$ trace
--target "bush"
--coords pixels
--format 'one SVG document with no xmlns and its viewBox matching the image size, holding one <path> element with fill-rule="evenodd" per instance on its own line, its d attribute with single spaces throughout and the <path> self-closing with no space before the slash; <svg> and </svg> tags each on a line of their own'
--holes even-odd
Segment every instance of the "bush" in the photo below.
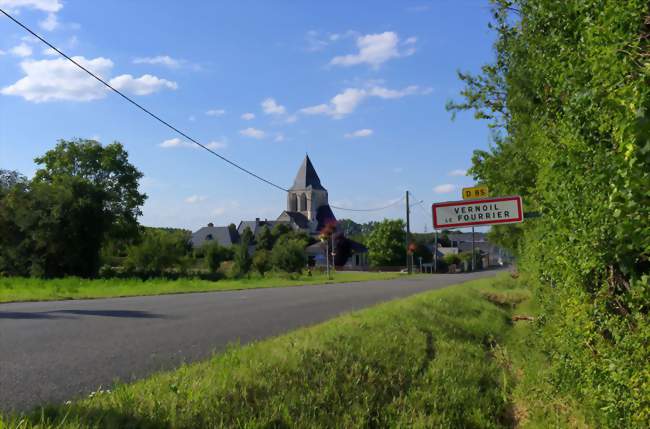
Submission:
<svg viewBox="0 0 650 429">
<path fill-rule="evenodd" d="M 143 274 L 147 276 L 156 276 L 161 275 L 166 271 L 175 268 L 183 268 L 186 264 L 184 257 L 187 251 L 188 244 L 186 235 L 178 232 L 167 232 L 159 230 L 145 230 L 141 243 L 134 245 L 128 247 L 125 263 L 125 267 L 129 270 L 139 274 Z"/>
<path fill-rule="evenodd" d="M 206 267 L 210 272 L 211 274 L 215 274 L 219 269 L 221 264 L 225 259 L 225 249 L 217 243 L 215 242 L 203 246 L 204 259 Z"/>
<path fill-rule="evenodd" d="M 262 277 L 264 276 L 266 272 L 270 271 L 272 267 L 271 252 L 267 250 L 263 249 L 257 249 L 253 257 L 252 265 L 255 270 L 259 272 Z"/>
<path fill-rule="evenodd" d="M 272 251 L 272 264 L 276 269 L 287 272 L 294 272 L 301 273 L 306 264 L 306 259 L 304 249 L 304 242 L 301 240 L 292 239 L 287 241 L 279 240 L 274 247 Z"/>
</svg>

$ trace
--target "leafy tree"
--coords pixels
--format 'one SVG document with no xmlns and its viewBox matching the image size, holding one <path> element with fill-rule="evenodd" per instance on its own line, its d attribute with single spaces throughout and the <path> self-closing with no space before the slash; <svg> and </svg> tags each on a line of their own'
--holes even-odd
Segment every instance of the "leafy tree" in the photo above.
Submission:
<svg viewBox="0 0 650 429">
<path fill-rule="evenodd" d="M 258 250 L 262 249 L 263 250 L 271 250 L 273 246 L 274 242 L 274 238 L 268 226 L 264 226 L 259 234 L 257 238 L 257 244 L 256 249 Z"/>
<path fill-rule="evenodd" d="M 305 254 L 304 250 L 305 246 L 305 242 L 297 239 L 290 239 L 286 240 L 281 240 L 277 242 L 272 251 L 272 263 L 275 268 L 287 272 L 295 272 L 300 273 L 305 266 L 306 262 Z"/>
<path fill-rule="evenodd" d="M 272 267 L 272 263 L 271 252 L 265 249 L 257 249 L 253 257 L 252 261 L 252 265 L 255 270 L 259 272 L 262 277 L 264 276 L 266 272 L 270 271 Z"/>
<path fill-rule="evenodd" d="M 247 227 L 243 232 L 240 239 L 240 243 L 234 247 L 234 254 L 233 275 L 236 277 L 240 277 L 246 275 L 250 272 L 252 261 L 249 251 L 249 247 L 251 246 L 253 238 L 253 232 Z"/>
<path fill-rule="evenodd" d="M 403 265 L 405 262 L 405 254 L 406 250 L 404 242 L 405 238 L 405 223 L 400 219 L 392 220 L 386 219 L 377 224 L 369 236 L 367 243 L 369 250 L 369 259 L 371 264 L 375 266 L 392 266 Z"/>
<path fill-rule="evenodd" d="M 338 225 L 340 232 L 347 236 L 359 235 L 362 234 L 362 225 L 350 219 L 341 219 L 338 221 Z"/>
<path fill-rule="evenodd" d="M 141 207 L 146 199 L 146 195 L 138 192 L 138 182 L 144 175 L 128 161 L 128 154 L 120 143 L 114 143 L 103 146 L 95 140 L 76 139 L 71 141 L 60 140 L 55 148 L 36 158 L 35 162 L 42 167 L 36 171 L 34 182 L 55 183 L 62 178 L 75 177 L 85 180 L 103 191 L 105 196 L 103 203 L 105 212 L 114 218 L 108 233 L 112 236 L 122 239 L 131 240 L 137 237 L 137 218 L 142 214 Z"/>
<path fill-rule="evenodd" d="M 214 274 L 219 270 L 221 263 L 225 260 L 224 256 L 225 256 L 224 248 L 216 242 L 202 246 L 204 247 L 204 258 L 206 266 L 210 272 L 210 273 Z"/>
<path fill-rule="evenodd" d="M 283 223 L 279 223 L 274 226 L 272 230 L 272 234 L 274 238 L 276 241 L 279 237 L 289 233 L 293 231 L 292 230 L 291 227 Z"/>
</svg>

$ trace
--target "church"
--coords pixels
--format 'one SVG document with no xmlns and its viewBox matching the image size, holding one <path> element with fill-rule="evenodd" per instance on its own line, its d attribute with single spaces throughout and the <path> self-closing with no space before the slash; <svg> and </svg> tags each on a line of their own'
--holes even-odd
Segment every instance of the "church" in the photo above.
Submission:
<svg viewBox="0 0 650 429">
<path fill-rule="evenodd" d="M 246 228 L 250 228 L 254 238 L 258 236 L 265 227 L 270 229 L 279 224 L 284 224 L 295 230 L 305 232 L 318 242 L 306 248 L 306 255 L 319 266 L 321 257 L 325 253 L 324 244 L 318 241 L 323 228 L 328 225 L 335 225 L 337 221 L 333 212 L 329 205 L 327 189 L 322 185 L 319 177 L 308 155 L 306 155 L 287 194 L 286 209 L 274 220 L 256 218 L 255 220 L 241 221 L 236 229 L 228 226 L 215 226 L 211 223 L 192 234 L 191 242 L 194 247 L 199 247 L 209 242 L 215 241 L 224 246 L 238 244 L 239 238 Z M 339 262 L 341 266 L 360 268 L 367 265 L 367 250 L 363 245 L 346 239 L 351 247 L 352 255 L 348 260 Z"/>
</svg>

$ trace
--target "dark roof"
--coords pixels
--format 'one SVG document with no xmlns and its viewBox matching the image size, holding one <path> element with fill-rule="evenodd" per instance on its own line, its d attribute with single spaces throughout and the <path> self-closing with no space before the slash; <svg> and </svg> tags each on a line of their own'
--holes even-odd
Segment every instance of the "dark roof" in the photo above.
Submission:
<svg viewBox="0 0 650 429">
<path fill-rule="evenodd" d="M 215 241 L 224 246 L 229 246 L 238 243 L 239 239 L 239 235 L 236 231 L 232 231 L 227 227 L 213 227 L 208 226 L 200 229 L 192 234 L 191 241 L 193 247 L 198 247 L 203 245 L 206 243 Z"/>
<path fill-rule="evenodd" d="M 312 164 L 307 154 L 294 180 L 293 186 L 289 190 L 297 190 L 308 189 L 308 188 L 320 190 L 325 190 L 325 188 L 321 185 L 320 180 L 313 165 Z"/>
<path fill-rule="evenodd" d="M 283 218 L 288 221 L 292 222 L 302 229 L 309 229 L 309 221 L 306 216 L 299 212 L 288 211 L 284 211 L 278 218 L 279 223 L 283 221 L 279 220 Z"/>
<path fill-rule="evenodd" d="M 450 241 L 463 242 L 470 242 L 471 244 L 472 238 L 472 232 L 453 232 L 453 233 L 446 234 Z M 475 242 L 482 242 L 487 240 L 487 234 L 480 232 L 475 232 Z"/>
<path fill-rule="evenodd" d="M 317 227 L 317 231 L 319 231 L 323 228 L 329 223 L 336 222 L 336 218 L 331 209 L 329 205 L 324 205 L 319 207 L 318 206 L 316 217 L 318 223 Z"/>
</svg>

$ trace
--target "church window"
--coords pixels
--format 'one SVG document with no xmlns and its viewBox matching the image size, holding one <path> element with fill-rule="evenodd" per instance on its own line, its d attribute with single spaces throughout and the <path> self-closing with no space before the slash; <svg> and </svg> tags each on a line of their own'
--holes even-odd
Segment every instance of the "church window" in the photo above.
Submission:
<svg viewBox="0 0 650 429">
<path fill-rule="evenodd" d="M 296 211 L 298 210 L 297 205 L 297 195 L 294 193 L 292 193 L 289 198 L 289 211 Z"/>
<path fill-rule="evenodd" d="M 306 194 L 301 194 L 300 197 L 300 204 L 299 211 L 307 211 L 307 199 Z"/>
</svg>

